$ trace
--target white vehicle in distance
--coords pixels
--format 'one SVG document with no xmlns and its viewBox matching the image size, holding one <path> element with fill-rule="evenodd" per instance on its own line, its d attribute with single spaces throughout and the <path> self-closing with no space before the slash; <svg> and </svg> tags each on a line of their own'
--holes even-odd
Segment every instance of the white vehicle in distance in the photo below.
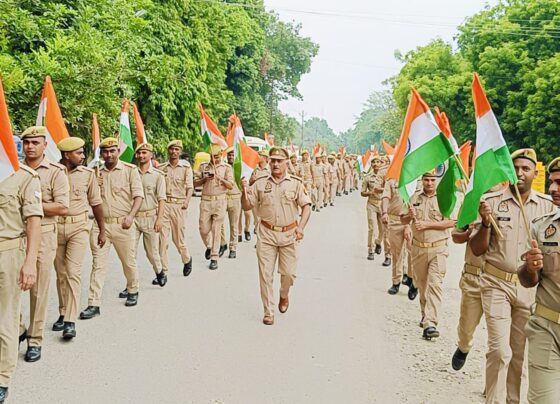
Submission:
<svg viewBox="0 0 560 404">
<path fill-rule="evenodd" d="M 248 146 L 257 151 L 264 150 L 262 149 L 267 149 L 267 144 L 263 139 L 256 137 L 249 136 L 245 136 L 245 141 Z"/>
</svg>

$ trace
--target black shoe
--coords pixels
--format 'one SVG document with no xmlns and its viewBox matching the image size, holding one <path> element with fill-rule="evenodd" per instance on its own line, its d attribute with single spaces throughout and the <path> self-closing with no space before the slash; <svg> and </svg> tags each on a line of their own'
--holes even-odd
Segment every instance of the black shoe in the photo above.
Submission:
<svg viewBox="0 0 560 404">
<path fill-rule="evenodd" d="M 389 267 L 391 264 L 391 258 L 389 257 L 385 257 L 385 259 L 383 263 L 382 262 L 382 266 L 387 267 Z"/>
<path fill-rule="evenodd" d="M 315 205 L 312 205 L 312 211 L 315 211 Z"/>
<path fill-rule="evenodd" d="M 225 252 L 226 250 L 227 252 L 228 246 L 227 244 L 223 244 L 225 245 L 221 245 L 219 251 L 219 257 L 222 257 Z"/>
<path fill-rule="evenodd" d="M 138 302 L 138 293 L 129 293 L 127 297 L 127 299 L 125 303 L 125 306 L 129 307 L 136 306 Z"/>
<path fill-rule="evenodd" d="M 458 347 L 452 357 L 452 367 L 454 370 L 459 371 L 464 365 L 465 364 L 468 353 L 463 353 Z"/>
<path fill-rule="evenodd" d="M 27 339 L 28 333 L 27 335 L 27 330 L 23 330 L 25 331 L 20 335 L 19 336 L 19 344 Z"/>
<path fill-rule="evenodd" d="M 166 285 L 167 281 L 167 276 L 163 270 L 161 272 L 156 275 L 157 283 L 160 287 L 164 287 Z"/>
<path fill-rule="evenodd" d="M 76 335 L 75 323 L 73 322 L 64 322 L 63 339 L 68 340 L 70 340 L 77 336 Z"/>
<path fill-rule="evenodd" d="M 344 195 L 348 195 L 348 192 L 346 191 L 344 191 Z"/>
<path fill-rule="evenodd" d="M 100 308 L 97 306 L 88 306 L 85 310 L 80 313 L 80 319 L 84 320 L 85 319 L 90 319 L 96 316 L 100 316 Z"/>
<path fill-rule="evenodd" d="M 62 331 L 64 328 L 64 316 L 60 315 L 58 319 L 54 324 L 53 322 L 52 330 L 55 331 Z"/>
<path fill-rule="evenodd" d="M 246 241 L 250 241 L 251 239 L 251 233 L 249 231 L 245 231 L 244 233 L 245 239 Z"/>
<path fill-rule="evenodd" d="M 209 268 L 210 270 L 214 270 L 218 269 L 218 265 L 217 260 L 211 260 L 210 263 Z"/>
<path fill-rule="evenodd" d="M 237 258 L 236 257 L 236 251 L 230 250 L 228 258 L 233 259 Z"/>
<path fill-rule="evenodd" d="M 375 249 L 375 253 L 379 255 L 381 254 L 382 250 L 382 246 L 380 244 L 376 244 Z"/>
<path fill-rule="evenodd" d="M 395 295 L 399 292 L 400 284 L 395 284 L 397 285 L 392 285 L 388 292 L 391 295 Z"/>
<path fill-rule="evenodd" d="M 119 293 L 118 297 L 122 299 L 123 299 L 127 298 L 128 294 L 128 292 L 126 288 L 124 290 Z"/>
<path fill-rule="evenodd" d="M 257 234 L 257 230 L 255 226 L 253 232 L 253 234 L 257 235 L 255 234 Z"/>
<path fill-rule="evenodd" d="M 367 258 L 369 260 L 374 260 L 374 258 L 375 256 L 373 252 L 369 252 Z"/>
<path fill-rule="evenodd" d="M 330 203 L 330 206 L 333 207 L 335 205 L 332 203 Z"/>
<path fill-rule="evenodd" d="M 403 284 L 409 287 L 412 285 L 412 278 L 408 277 L 408 275 L 404 274 L 402 278 L 402 284 Z"/>
<path fill-rule="evenodd" d="M 430 340 L 434 338 L 438 338 L 440 335 L 436 328 L 432 326 L 425 328 L 423 332 L 423 338 L 427 340 Z"/>
<path fill-rule="evenodd" d="M 192 271 L 192 257 L 191 257 L 188 263 L 184 264 L 183 271 L 183 275 L 185 276 L 189 276 Z"/>
<path fill-rule="evenodd" d="M 157 277 L 152 280 L 152 285 L 157 285 L 159 284 L 158 281 Z"/>
<path fill-rule="evenodd" d="M 238 237 L 238 243 L 241 243 L 243 240 L 243 238 L 240 234 Z"/>
<path fill-rule="evenodd" d="M 209 260 L 211 257 L 211 249 L 209 248 L 207 248 L 205 252 L 205 259 Z"/>
<path fill-rule="evenodd" d="M 41 347 L 39 346 L 40 347 L 31 346 L 30 348 L 29 346 L 23 359 L 27 362 L 35 362 L 41 359 Z"/>
<path fill-rule="evenodd" d="M 8 388 L 6 387 L 1 387 L 0 385 L 0 404 L 3 404 L 7 398 L 8 396 Z"/>
<path fill-rule="evenodd" d="M 408 295 L 409 300 L 414 301 L 418 294 L 418 289 L 411 283 L 411 284 L 409 288 Z"/>
</svg>

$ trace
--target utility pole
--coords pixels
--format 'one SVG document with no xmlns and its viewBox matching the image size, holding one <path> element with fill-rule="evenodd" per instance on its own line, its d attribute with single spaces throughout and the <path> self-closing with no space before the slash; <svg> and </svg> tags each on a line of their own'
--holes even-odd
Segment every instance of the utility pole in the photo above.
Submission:
<svg viewBox="0 0 560 404">
<path fill-rule="evenodd" d="M 300 150 L 303 150 L 304 144 L 304 123 L 305 113 L 303 110 L 301 113 L 301 146 Z"/>
</svg>

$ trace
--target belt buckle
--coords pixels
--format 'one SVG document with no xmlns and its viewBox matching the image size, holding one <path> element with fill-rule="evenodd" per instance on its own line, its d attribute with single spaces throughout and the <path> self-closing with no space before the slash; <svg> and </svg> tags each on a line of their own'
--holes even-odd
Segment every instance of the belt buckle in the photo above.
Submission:
<svg viewBox="0 0 560 404">
<path fill-rule="evenodd" d="M 281 232 L 283 231 L 283 227 L 279 226 L 272 226 L 274 231 Z"/>
</svg>

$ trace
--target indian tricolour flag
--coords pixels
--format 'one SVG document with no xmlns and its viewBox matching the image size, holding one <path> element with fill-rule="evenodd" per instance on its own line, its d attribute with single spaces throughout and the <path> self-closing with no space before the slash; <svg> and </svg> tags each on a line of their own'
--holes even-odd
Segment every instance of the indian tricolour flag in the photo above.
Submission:
<svg viewBox="0 0 560 404">
<path fill-rule="evenodd" d="M 100 164 L 100 133 L 97 118 L 97 114 L 93 112 L 92 119 L 92 148 L 94 155 L 93 159 L 89 162 L 88 167 L 92 168 L 99 164 Z"/>
<path fill-rule="evenodd" d="M 45 152 L 48 159 L 52 161 L 59 161 L 61 157 L 60 152 L 56 145 L 63 139 L 69 136 L 65 123 L 60 110 L 50 76 L 46 76 L 36 121 L 36 125 L 46 127 L 47 131 L 46 141 L 47 145 Z"/>
<path fill-rule="evenodd" d="M 258 152 L 246 145 L 244 132 L 239 118 L 235 115 L 230 115 L 227 137 L 227 143 L 234 147 L 234 163 L 233 167 L 234 171 L 234 178 L 239 186 L 242 177 L 249 178 L 258 164 L 259 158 Z"/>
<path fill-rule="evenodd" d="M 373 154 L 371 150 L 369 149 L 358 159 L 359 165 L 360 173 L 368 172 L 371 166 L 371 162 L 373 158 Z"/>
<path fill-rule="evenodd" d="M 201 134 L 203 138 L 203 144 L 206 151 L 209 151 L 212 144 L 216 144 L 220 145 L 223 149 L 227 149 L 227 144 L 224 137 L 219 130 L 217 126 L 212 120 L 206 113 L 203 108 L 201 104 L 199 104 L 199 109 L 201 117 Z"/>
<path fill-rule="evenodd" d="M 6 102 L 3 90 L 2 82 L 0 79 L 0 182 L 4 180 L 16 171 L 19 170 L 18 156 L 13 136 Z"/>
<path fill-rule="evenodd" d="M 120 154 L 119 159 L 126 162 L 132 162 L 134 155 L 134 151 L 130 127 L 129 114 L 129 103 L 128 99 L 125 99 L 122 108 L 120 116 L 119 135 L 119 144 Z"/>
<path fill-rule="evenodd" d="M 428 106 L 415 89 L 412 89 L 411 95 L 402 131 L 394 157 L 387 174 L 387 178 L 394 178 L 398 183 L 398 189 L 406 204 L 415 191 L 418 179 L 425 173 L 430 171 L 446 161 L 453 154 L 453 150 L 445 136 L 438 127 Z"/>
<path fill-rule="evenodd" d="M 137 139 L 137 145 L 148 143 L 148 139 L 141 116 L 137 107 L 136 103 L 133 103 L 133 113 L 136 131 Z"/>
<path fill-rule="evenodd" d="M 462 207 L 459 216 L 457 226 L 462 227 L 467 225 L 476 220 L 480 201 L 483 194 L 495 185 L 502 182 L 507 181 L 511 184 L 517 184 L 517 178 L 508 148 L 497 120 L 492 110 L 479 79 L 475 72 L 472 84 L 472 93 L 476 118 L 476 159 Z"/>
</svg>

